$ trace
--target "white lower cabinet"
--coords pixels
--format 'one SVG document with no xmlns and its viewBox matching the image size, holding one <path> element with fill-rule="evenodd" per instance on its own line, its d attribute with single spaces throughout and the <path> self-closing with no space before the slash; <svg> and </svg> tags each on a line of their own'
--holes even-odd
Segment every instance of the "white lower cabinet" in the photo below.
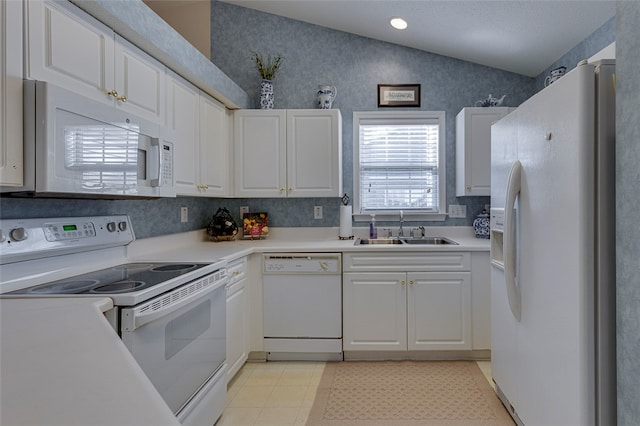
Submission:
<svg viewBox="0 0 640 426">
<path fill-rule="evenodd" d="M 445 253 L 346 253 L 344 257 L 343 290 L 343 351 L 403 351 L 426 350 L 472 350 L 472 327 L 470 253 L 459 252 Z"/>
<path fill-rule="evenodd" d="M 243 258 L 230 263 L 227 268 L 231 278 L 230 282 L 227 287 L 227 312 L 226 319 L 227 345 L 226 356 L 228 368 L 227 375 L 227 383 L 231 381 L 247 360 L 249 352 L 249 305 L 247 281 L 247 259 Z"/>
</svg>

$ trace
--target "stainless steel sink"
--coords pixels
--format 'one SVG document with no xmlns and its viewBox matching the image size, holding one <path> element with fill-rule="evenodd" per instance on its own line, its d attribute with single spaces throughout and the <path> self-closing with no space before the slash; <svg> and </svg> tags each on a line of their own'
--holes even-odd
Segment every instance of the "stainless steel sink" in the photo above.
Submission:
<svg viewBox="0 0 640 426">
<path fill-rule="evenodd" d="M 396 238 L 381 238 L 377 239 L 357 238 L 354 244 L 355 245 L 398 245 L 404 243 L 400 239 Z"/>
<path fill-rule="evenodd" d="M 411 244 L 432 245 L 458 245 L 458 243 L 452 240 L 445 237 L 416 237 L 412 238 L 401 238 L 401 241 L 406 244 Z"/>
<path fill-rule="evenodd" d="M 356 239 L 354 245 L 396 245 L 407 244 L 430 245 L 457 245 L 458 243 L 445 237 L 396 237 L 392 238 L 382 238 L 374 239 L 360 238 Z"/>
</svg>

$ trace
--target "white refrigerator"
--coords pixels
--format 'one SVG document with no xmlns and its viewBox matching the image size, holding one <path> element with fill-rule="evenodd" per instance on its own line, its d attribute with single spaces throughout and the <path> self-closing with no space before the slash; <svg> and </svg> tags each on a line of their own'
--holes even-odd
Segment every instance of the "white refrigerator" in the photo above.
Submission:
<svg viewBox="0 0 640 426">
<path fill-rule="evenodd" d="M 594 64 L 582 64 L 532 97 L 492 126 L 491 169 L 491 282 L 492 374 L 498 395 L 516 422 L 528 426 L 607 426 L 616 424 L 615 321 L 615 62 L 601 61 Z"/>
</svg>

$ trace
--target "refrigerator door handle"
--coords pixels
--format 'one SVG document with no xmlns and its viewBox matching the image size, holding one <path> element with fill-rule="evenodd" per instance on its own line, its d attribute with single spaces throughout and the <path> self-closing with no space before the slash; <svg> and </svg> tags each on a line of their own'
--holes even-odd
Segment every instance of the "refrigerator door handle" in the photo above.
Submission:
<svg viewBox="0 0 640 426">
<path fill-rule="evenodd" d="M 509 174 L 507 186 L 505 207 L 504 224 L 504 267 L 506 288 L 510 309 L 515 319 L 520 322 L 521 314 L 521 299 L 520 290 L 516 281 L 516 263 L 517 259 L 516 246 L 516 227 L 515 204 L 517 197 L 520 193 L 521 187 L 522 166 L 520 161 L 516 161 L 512 166 Z"/>
</svg>

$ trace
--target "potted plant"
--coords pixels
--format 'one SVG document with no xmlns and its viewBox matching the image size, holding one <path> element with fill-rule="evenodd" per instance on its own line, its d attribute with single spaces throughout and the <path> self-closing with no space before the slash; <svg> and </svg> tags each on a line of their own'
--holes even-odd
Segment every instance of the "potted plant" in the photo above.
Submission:
<svg viewBox="0 0 640 426">
<path fill-rule="evenodd" d="M 272 109 L 274 101 L 273 90 L 273 81 L 282 64 L 285 59 L 281 53 L 277 53 L 273 58 L 269 54 L 265 60 L 262 54 L 256 52 L 252 52 L 251 60 L 254 62 L 256 69 L 262 78 L 260 96 L 260 105 L 261 109 Z"/>
</svg>

